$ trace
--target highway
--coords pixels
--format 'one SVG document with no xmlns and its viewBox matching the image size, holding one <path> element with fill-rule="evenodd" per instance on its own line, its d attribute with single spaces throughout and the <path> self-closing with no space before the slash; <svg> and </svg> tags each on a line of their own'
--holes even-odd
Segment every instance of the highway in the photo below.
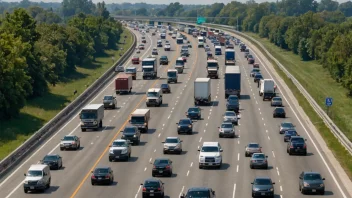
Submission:
<svg viewBox="0 0 352 198">
<path fill-rule="evenodd" d="M 241 198 L 251 197 L 251 182 L 257 176 L 270 176 L 275 183 L 275 197 L 310 197 L 299 192 L 298 185 L 298 177 L 300 172 L 313 170 L 319 172 L 326 178 L 325 183 L 326 196 L 337 198 L 349 198 L 345 188 L 337 177 L 333 166 L 320 157 L 325 155 L 320 150 L 306 123 L 296 112 L 296 107 L 291 106 L 292 100 L 286 96 L 285 90 L 278 90 L 284 101 L 287 117 L 284 119 L 271 117 L 273 109 L 268 101 L 263 101 L 259 95 L 257 85 L 249 75 L 252 66 L 248 65 L 243 53 L 239 52 L 239 48 L 235 45 L 237 64 L 241 67 L 242 77 L 242 87 L 240 105 L 240 120 L 236 130 L 238 138 L 218 138 L 218 128 L 221 124 L 226 107 L 224 95 L 224 55 L 218 57 L 220 68 L 220 79 L 211 79 L 212 101 L 212 106 L 202 106 L 202 120 L 195 121 L 193 135 L 177 135 L 177 128 L 176 124 L 180 118 L 184 118 L 188 107 L 194 106 L 193 95 L 193 82 L 198 77 L 206 77 L 206 54 L 203 48 L 196 48 L 197 42 L 193 37 L 187 35 L 193 46 L 186 65 L 185 73 L 179 75 L 179 83 L 170 85 L 172 94 L 163 94 L 163 105 L 159 107 L 151 107 L 151 117 L 148 134 L 142 134 L 141 145 L 132 147 L 132 157 L 129 162 L 108 162 L 108 147 L 113 140 L 121 136 L 120 131 L 128 124 L 127 120 L 131 112 L 137 108 L 147 108 L 145 104 L 145 92 L 152 87 L 159 87 L 161 83 L 166 83 L 166 71 L 173 66 L 180 53 L 180 47 L 171 37 L 167 36 L 172 48 L 172 52 L 164 52 L 163 48 L 159 48 L 159 57 L 166 54 L 170 61 L 169 65 L 159 67 L 158 72 L 159 80 L 141 80 L 141 71 L 137 76 L 137 80 L 133 82 L 133 94 L 117 96 L 119 108 L 114 110 L 106 110 L 103 124 L 105 129 L 98 131 L 80 132 L 80 121 L 77 115 L 36 151 L 21 164 L 8 176 L 0 183 L 0 194 L 4 197 L 20 198 L 25 197 L 112 197 L 141 198 L 141 183 L 151 176 L 152 163 L 156 157 L 169 157 L 173 162 L 173 177 L 160 177 L 165 184 L 165 197 L 176 198 L 191 187 L 200 186 L 208 186 L 215 190 L 217 197 L 224 198 L 236 197 Z M 35 164 L 49 153 L 59 153 L 63 158 L 63 169 L 51 171 L 52 177 L 51 188 L 42 193 L 36 193 L 24 194 L 22 185 L 25 173 L 31 164 Z M 288 121 L 294 123 L 299 134 L 307 139 L 308 156 L 289 156 L 286 152 L 286 144 L 278 131 L 278 125 L 284 121 Z M 198 169 L 198 149 L 204 141 L 219 141 L 223 149 L 223 164 L 220 170 L 214 169 Z M 244 147 L 250 142 L 258 142 L 263 148 L 263 152 L 269 156 L 269 170 L 249 169 L 249 158 L 244 156 Z M 91 186 L 90 181 L 90 172 L 96 165 L 106 165 L 113 168 L 115 181 L 112 186 Z M 179 136 L 183 141 L 183 153 L 179 155 L 164 155 L 162 151 L 163 146 L 161 142 L 170 136 Z M 60 151 L 58 147 L 61 137 L 71 134 L 81 137 L 81 147 L 79 151 Z M 141 51 L 141 58 L 147 57 L 158 40 L 158 36 L 151 36 L 147 34 L 146 50 Z M 90 103 L 102 103 L 103 95 L 113 93 L 114 86 L 112 80 Z M 265 65 L 259 61 L 264 78 L 272 78 Z M 214 50 L 213 46 L 208 39 L 207 44 Z M 137 36 L 140 42 L 140 33 L 134 31 Z M 257 63 L 261 57 L 255 57 Z"/>
</svg>

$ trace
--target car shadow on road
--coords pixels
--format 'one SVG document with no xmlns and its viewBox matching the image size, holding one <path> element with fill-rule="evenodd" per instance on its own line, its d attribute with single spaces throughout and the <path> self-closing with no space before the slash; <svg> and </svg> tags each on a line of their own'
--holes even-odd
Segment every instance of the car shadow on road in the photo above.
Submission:
<svg viewBox="0 0 352 198">
<path fill-rule="evenodd" d="M 189 135 L 196 135 L 200 133 L 196 131 L 195 131 L 193 131 L 192 134 Z"/>
<path fill-rule="evenodd" d="M 147 133 L 145 134 L 154 134 L 156 131 L 156 129 L 148 129 Z"/>
<path fill-rule="evenodd" d="M 240 100 L 249 100 L 251 98 L 250 95 L 241 95 L 240 98 Z"/>
<path fill-rule="evenodd" d="M 131 156 L 127 162 L 135 162 L 139 159 L 138 158 L 137 156 Z"/>
<path fill-rule="evenodd" d="M 164 103 L 159 106 L 161 107 L 168 107 L 169 106 L 166 102 L 166 104 Z"/>
<path fill-rule="evenodd" d="M 50 186 L 50 188 L 45 190 L 46 191 L 38 191 L 30 192 L 30 194 L 52 194 L 52 193 L 57 191 L 60 187 L 58 186 Z"/>
<path fill-rule="evenodd" d="M 106 126 L 105 130 L 111 130 L 115 129 L 115 126 Z"/>
<path fill-rule="evenodd" d="M 81 144 L 79 149 L 78 147 L 78 151 L 80 151 L 84 149 L 84 146 L 81 146 Z"/>
<path fill-rule="evenodd" d="M 147 93 L 145 92 L 133 92 L 133 95 L 145 95 Z"/>
<path fill-rule="evenodd" d="M 214 106 L 217 107 L 219 103 L 219 101 L 212 101 L 210 106 Z"/>
<path fill-rule="evenodd" d="M 146 142 L 141 141 L 141 143 L 140 141 L 138 145 L 133 145 L 136 146 L 144 146 L 148 143 Z"/>
</svg>

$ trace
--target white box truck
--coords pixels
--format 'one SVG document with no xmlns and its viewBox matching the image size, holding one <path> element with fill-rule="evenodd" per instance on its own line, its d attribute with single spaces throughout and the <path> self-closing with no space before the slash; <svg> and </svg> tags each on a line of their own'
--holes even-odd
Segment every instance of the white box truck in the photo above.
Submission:
<svg viewBox="0 0 352 198">
<path fill-rule="evenodd" d="M 276 96 L 274 88 L 275 84 L 273 80 L 274 79 L 262 79 L 261 81 L 260 79 L 260 84 L 259 88 L 260 86 L 259 95 L 262 96 L 263 96 L 263 100 L 267 99 L 271 99 Z"/>
<path fill-rule="evenodd" d="M 197 78 L 194 83 L 194 101 L 195 105 L 204 104 L 210 105 L 211 103 L 211 79 L 209 78 Z"/>
<path fill-rule="evenodd" d="M 148 130 L 149 123 L 150 117 L 150 110 L 148 109 L 136 109 L 131 115 L 130 124 L 134 126 L 138 127 L 138 129 L 142 132 L 147 132 Z"/>
<path fill-rule="evenodd" d="M 104 109 L 104 105 L 102 104 L 89 104 L 82 109 L 80 114 L 81 124 L 81 129 L 82 131 L 86 131 L 86 129 L 92 129 L 96 131 L 98 130 L 98 129 L 103 127 Z"/>
</svg>

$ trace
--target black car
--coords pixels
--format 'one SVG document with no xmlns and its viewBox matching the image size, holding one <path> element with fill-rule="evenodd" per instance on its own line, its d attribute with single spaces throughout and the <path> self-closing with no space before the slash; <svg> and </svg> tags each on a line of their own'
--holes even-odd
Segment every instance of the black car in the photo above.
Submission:
<svg viewBox="0 0 352 198">
<path fill-rule="evenodd" d="M 184 194 L 179 197 L 182 198 L 211 198 L 215 198 L 215 190 L 214 192 L 211 188 L 205 187 L 192 187 L 187 191 L 186 195 Z"/>
<path fill-rule="evenodd" d="M 161 56 L 159 60 L 160 64 L 163 65 L 167 65 L 169 61 L 168 62 L 168 57 L 166 56 Z"/>
<path fill-rule="evenodd" d="M 322 178 L 319 172 L 302 172 L 299 177 L 299 190 L 300 190 L 302 194 L 309 193 L 307 192 L 311 193 L 323 195 L 325 194 L 325 187 L 324 182 L 325 178 Z"/>
<path fill-rule="evenodd" d="M 92 171 L 91 179 L 91 183 L 92 185 L 99 184 L 112 184 L 114 180 L 113 170 L 109 167 L 98 167 L 97 169 L 96 167 L 94 171 Z"/>
<path fill-rule="evenodd" d="M 178 134 L 182 133 L 183 132 L 188 134 L 192 134 L 193 130 L 193 121 L 191 119 L 187 118 L 185 119 L 179 119 L 181 120 L 177 123 L 176 124 L 178 125 L 178 129 L 177 130 Z"/>
<path fill-rule="evenodd" d="M 295 126 L 290 122 L 282 122 L 279 126 L 279 132 L 280 134 L 284 134 L 285 132 L 286 131 L 290 129 L 295 129 Z"/>
<path fill-rule="evenodd" d="M 230 95 L 227 100 L 226 107 L 227 111 L 235 111 L 237 114 L 239 111 L 239 100 L 238 96 L 234 95 Z"/>
<path fill-rule="evenodd" d="M 172 165 L 172 161 L 170 159 L 164 158 L 159 158 L 155 159 L 155 160 L 153 164 L 152 175 L 154 178 L 156 175 L 167 176 L 171 177 L 172 175 L 172 169 L 173 169 Z"/>
<path fill-rule="evenodd" d="M 257 82 L 263 79 L 263 77 L 261 73 L 255 73 L 254 76 L 254 82 Z"/>
<path fill-rule="evenodd" d="M 191 119 L 195 119 L 200 120 L 201 118 L 201 109 L 198 107 L 190 107 L 186 113 L 186 116 Z"/>
<path fill-rule="evenodd" d="M 274 186 L 275 182 L 271 182 L 273 181 L 268 177 L 256 177 L 252 183 L 252 197 L 274 197 Z"/>
<path fill-rule="evenodd" d="M 126 126 L 123 131 L 120 131 L 124 134 L 122 134 L 122 138 L 121 139 L 129 140 L 133 145 L 139 145 L 140 141 L 140 137 L 141 135 L 140 130 L 139 132 L 138 127 L 134 126 Z"/>
<path fill-rule="evenodd" d="M 286 117 L 286 113 L 284 109 L 285 108 L 280 107 L 276 107 L 273 112 L 273 118 L 278 118 L 276 117 L 284 118 Z"/>
<path fill-rule="evenodd" d="M 160 87 L 163 93 L 171 93 L 171 86 L 170 88 L 169 84 L 161 84 L 161 86 Z"/>
<path fill-rule="evenodd" d="M 287 146 L 287 153 L 289 153 L 289 155 L 296 154 L 300 154 L 307 155 L 307 146 L 305 142 L 306 141 L 303 137 L 297 136 L 291 136 L 291 138 L 288 143 Z"/>
<path fill-rule="evenodd" d="M 296 131 L 291 129 L 292 130 L 287 130 L 284 135 L 284 142 L 288 142 L 291 138 L 293 136 L 298 136 L 297 132 Z"/>
<path fill-rule="evenodd" d="M 164 197 L 164 184 L 161 180 L 153 178 L 149 178 L 144 181 L 144 184 L 140 184 L 143 186 L 142 193 L 142 198 L 153 197 L 165 198 Z"/>
<path fill-rule="evenodd" d="M 49 154 L 47 155 L 42 159 L 44 160 L 41 160 L 41 164 L 45 164 L 49 166 L 50 169 L 57 169 L 57 170 L 61 168 L 62 168 L 62 163 L 63 165 L 62 158 L 60 155 L 56 154 Z"/>
</svg>

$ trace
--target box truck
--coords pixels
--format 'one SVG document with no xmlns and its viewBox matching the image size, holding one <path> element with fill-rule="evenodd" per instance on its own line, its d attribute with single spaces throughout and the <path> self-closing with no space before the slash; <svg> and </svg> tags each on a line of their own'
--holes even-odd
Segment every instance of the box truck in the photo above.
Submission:
<svg viewBox="0 0 352 198">
<path fill-rule="evenodd" d="M 240 67 L 238 66 L 228 66 L 226 67 L 225 76 L 225 84 L 224 82 L 225 88 L 225 98 L 228 98 L 229 95 L 237 95 L 239 99 L 240 98 L 241 86 L 241 76 Z"/>
<path fill-rule="evenodd" d="M 263 96 L 263 100 L 268 99 L 272 100 L 271 99 L 276 96 L 274 87 L 275 85 L 273 79 L 263 79 L 259 81 L 260 85 L 259 88 L 260 86 L 259 95 L 262 96 Z"/>
<path fill-rule="evenodd" d="M 233 49 L 226 49 L 225 52 L 225 65 L 235 65 L 235 50 Z"/>
<path fill-rule="evenodd" d="M 197 78 L 194 82 L 194 101 L 195 105 L 204 104 L 210 105 L 211 103 L 211 79 L 209 78 Z"/>
<path fill-rule="evenodd" d="M 132 88 L 132 84 L 133 80 L 132 81 L 132 76 L 124 73 L 119 73 L 116 79 L 115 80 L 115 90 L 116 94 L 131 93 Z"/>
<path fill-rule="evenodd" d="M 104 110 L 104 105 L 102 104 L 90 104 L 82 108 L 82 109 L 79 115 L 80 116 L 81 124 L 81 129 L 82 131 L 86 131 L 86 129 L 92 129 L 96 131 L 103 126 Z"/>
<path fill-rule="evenodd" d="M 130 121 L 129 121 L 131 125 L 135 126 L 142 132 L 147 132 L 149 127 L 150 114 L 150 110 L 148 109 L 136 109 L 131 115 Z"/>
</svg>

